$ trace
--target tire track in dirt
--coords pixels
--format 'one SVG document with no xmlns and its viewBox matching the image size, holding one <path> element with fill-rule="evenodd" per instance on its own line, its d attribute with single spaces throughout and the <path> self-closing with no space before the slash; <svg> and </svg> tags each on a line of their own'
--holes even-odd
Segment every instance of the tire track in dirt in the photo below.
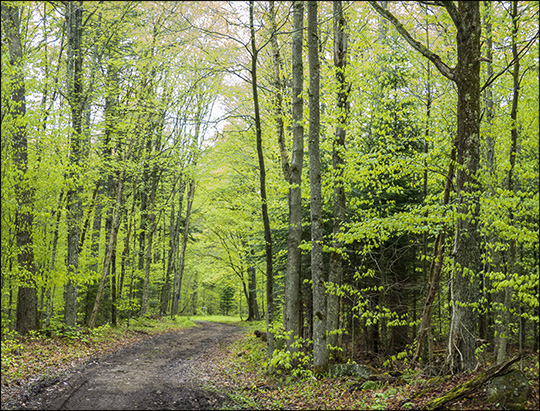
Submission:
<svg viewBox="0 0 540 411">
<path fill-rule="evenodd" d="M 142 409 L 149 410 L 162 409 L 181 410 L 216 409 L 221 408 L 228 400 L 226 394 L 207 389 L 203 385 L 213 378 L 199 365 L 211 350 L 217 347 L 223 347 L 240 337 L 242 328 L 227 324 L 207 322 L 198 322 L 198 326 L 152 337 L 86 364 L 83 368 L 76 370 L 68 377 L 46 388 L 29 398 L 24 408 L 29 409 L 68 410 L 133 410 Z"/>
</svg>

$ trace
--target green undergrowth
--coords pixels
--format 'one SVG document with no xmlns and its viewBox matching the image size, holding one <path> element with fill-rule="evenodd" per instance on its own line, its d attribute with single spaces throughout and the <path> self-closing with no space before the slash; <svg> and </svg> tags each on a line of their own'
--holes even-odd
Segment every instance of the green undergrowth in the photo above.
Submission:
<svg viewBox="0 0 540 411">
<path fill-rule="evenodd" d="M 1 353 L 1 372 L 2 384 L 6 386 L 42 376 L 50 376 L 91 358 L 102 355 L 138 341 L 150 335 L 155 335 L 195 326 L 194 322 L 185 317 L 176 316 L 173 320 L 169 317 L 144 317 L 130 320 L 129 328 L 126 321 L 114 328 L 108 324 L 90 330 L 83 327 L 65 327 L 54 321 L 51 322 L 51 326 L 37 331 L 30 331 L 27 336 L 22 336 L 12 331 L 2 330 Z"/>
<path fill-rule="evenodd" d="M 274 369 L 269 372 L 266 350 L 266 343 L 251 334 L 247 334 L 230 346 L 228 355 L 223 359 L 219 367 L 226 381 L 225 385 L 230 388 L 230 396 L 233 402 L 232 409 L 337 409 L 386 409 L 388 401 L 400 393 L 400 388 L 379 383 L 376 388 L 368 390 L 362 387 L 364 381 L 351 377 L 332 378 L 325 375 L 317 377 L 312 372 L 296 373 L 282 369 Z"/>
<path fill-rule="evenodd" d="M 311 365 L 299 364 L 292 368 L 279 367 L 271 368 L 268 364 L 276 364 L 267 360 L 267 343 L 249 332 L 230 346 L 226 354 L 216 367 L 221 377 L 220 386 L 227 387 L 231 400 L 230 409 L 328 409 L 403 410 L 420 408 L 428 401 L 474 378 L 475 374 L 464 374 L 452 376 L 430 378 L 419 369 L 401 368 L 399 377 L 390 378 L 390 374 L 381 369 L 376 382 L 353 377 L 330 377 L 325 374 L 317 376 L 311 369 Z M 487 409 L 500 410 L 499 404 L 492 404 L 487 401 L 486 387 L 473 395 L 451 405 L 461 410 L 468 409 L 480 410 Z M 524 365 L 524 369 L 531 384 L 532 391 L 529 402 L 531 409 L 538 409 L 538 384 L 532 381 L 538 381 L 538 359 L 530 359 Z M 264 330 L 263 324 L 254 324 L 249 328 Z M 303 372 L 293 372 L 299 368 L 303 368 Z"/>
</svg>

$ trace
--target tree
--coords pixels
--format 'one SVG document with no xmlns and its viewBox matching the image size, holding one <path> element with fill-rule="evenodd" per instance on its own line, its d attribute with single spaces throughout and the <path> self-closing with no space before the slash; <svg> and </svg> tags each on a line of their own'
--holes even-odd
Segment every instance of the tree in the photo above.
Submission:
<svg viewBox="0 0 540 411">
<path fill-rule="evenodd" d="M 77 319 L 77 276 L 79 264 L 79 245 L 81 232 L 80 223 L 82 215 L 82 205 L 80 197 L 81 190 L 80 177 L 80 165 L 82 157 L 82 118 L 84 105 L 82 83 L 82 68 L 83 54 L 81 49 L 83 29 L 82 17 L 83 7 L 82 2 L 66 2 L 66 25 L 68 29 L 68 54 L 67 58 L 68 70 L 68 101 L 70 105 L 72 129 L 70 151 L 70 161 L 71 165 L 69 178 L 72 182 L 67 194 L 68 247 L 68 280 L 65 295 L 65 308 L 64 319 L 67 326 L 75 326 Z"/>
<path fill-rule="evenodd" d="M 300 294 L 301 252 L 300 245 L 302 237 L 302 214 L 301 185 L 304 150 L 303 146 L 304 132 L 302 124 L 303 120 L 303 65 L 302 61 L 303 33 L 303 22 L 304 6 L 303 1 L 294 1 L 293 6 L 294 29 L 292 37 L 292 67 L 293 83 L 292 87 L 293 99 L 292 105 L 293 143 L 290 171 L 288 178 L 289 187 L 289 225 L 287 245 L 288 249 L 287 258 L 287 271 L 285 279 L 284 316 L 285 330 L 288 334 L 287 346 L 289 350 L 295 351 L 293 344 L 296 339 L 301 336 L 300 331 L 300 313 L 301 307 Z"/>
<path fill-rule="evenodd" d="M 257 64 L 258 50 L 256 46 L 254 19 L 254 2 L 250 1 L 249 6 L 251 53 L 251 68 L 252 92 L 255 117 L 255 125 L 257 152 L 258 158 L 262 217 L 264 226 L 264 230 L 266 261 L 266 278 L 267 310 L 267 324 L 269 329 L 273 321 L 274 311 L 273 288 L 273 281 L 272 240 L 268 210 L 266 190 L 266 174 L 264 160 L 262 141 L 262 133 L 259 104 L 257 76 Z M 269 356 L 271 357 L 274 349 L 273 344 L 273 338 L 271 334 L 268 339 L 268 346 Z"/>
<path fill-rule="evenodd" d="M 345 75 L 347 60 L 347 45 L 346 22 L 343 12 L 343 6 L 341 1 L 333 1 L 334 47 L 334 63 L 338 84 L 337 101 L 338 117 L 332 149 L 332 158 L 334 194 L 333 217 L 333 232 L 328 281 L 330 288 L 327 298 L 327 326 L 329 334 L 328 340 L 329 346 L 337 346 L 338 336 L 336 332 L 339 328 L 339 299 L 337 291 L 342 282 L 343 272 L 342 250 L 343 244 L 339 237 L 345 218 L 346 205 L 344 181 L 344 163 L 347 113 L 348 115 L 348 96 L 349 92 Z"/>
<path fill-rule="evenodd" d="M 460 215 L 456 224 L 456 234 L 453 253 L 455 257 L 455 265 L 451 285 L 452 317 L 446 357 L 447 367 L 453 372 L 473 369 L 476 363 L 475 354 L 476 317 L 472 305 L 476 300 L 475 277 L 480 270 L 480 239 L 478 227 L 479 209 L 477 175 L 479 168 L 480 74 L 480 36 L 481 28 L 478 2 L 459 2 L 458 8 L 453 2 L 442 2 L 436 4 L 444 7 L 450 16 L 457 30 L 456 42 L 458 61 L 454 70 L 445 64 L 441 58 L 411 36 L 399 21 L 388 10 L 384 10 L 376 1 L 369 2 L 377 12 L 390 21 L 411 46 L 431 61 L 444 76 L 456 83 L 458 91 L 457 122 L 457 132 L 456 139 L 458 171 L 456 188 L 458 197 Z"/>
<path fill-rule="evenodd" d="M 221 291 L 221 300 L 220 305 L 222 312 L 226 315 L 228 315 L 230 310 L 234 307 L 234 300 L 235 290 L 233 287 L 229 286 L 225 286 Z"/>
<path fill-rule="evenodd" d="M 321 217 L 321 182 L 319 136 L 320 121 L 319 104 L 319 62 L 318 53 L 319 43 L 318 38 L 317 1 L 308 1 L 308 35 L 309 57 L 309 110 L 310 114 L 309 127 L 309 159 L 311 222 L 311 261 L 313 296 L 313 356 L 315 369 L 319 372 L 323 372 L 327 369 L 328 357 L 326 335 L 326 302 L 323 272 L 323 234 Z"/>
<path fill-rule="evenodd" d="M 20 31 L 20 8 L 10 4 L 1 3 L 2 24 L 5 29 L 8 42 L 9 62 L 13 69 L 9 84 L 11 92 L 11 99 L 7 104 L 9 116 L 9 130 L 13 143 L 13 161 L 18 173 L 15 189 L 17 204 L 15 220 L 15 228 L 16 244 L 18 249 L 17 258 L 17 270 L 20 283 L 18 290 L 16 324 L 16 329 L 19 333 L 24 334 L 39 327 L 37 308 L 37 292 L 35 278 L 36 271 L 34 261 L 33 238 L 33 217 L 32 210 L 34 199 L 34 193 L 27 178 L 28 162 L 28 144 L 26 122 L 26 95 L 23 62 L 23 47 Z"/>
</svg>

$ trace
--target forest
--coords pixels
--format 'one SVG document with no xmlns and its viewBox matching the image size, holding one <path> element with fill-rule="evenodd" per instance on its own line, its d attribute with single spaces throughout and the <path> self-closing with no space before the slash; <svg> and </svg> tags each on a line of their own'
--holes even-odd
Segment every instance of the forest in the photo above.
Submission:
<svg viewBox="0 0 540 411">
<path fill-rule="evenodd" d="M 454 374 L 474 370 L 480 357 L 488 355 L 498 364 L 527 349 L 538 355 L 539 289 L 539 5 L 538 1 L 268 1 L 99 1 L 1 1 L 2 66 L 1 115 L 1 340 L 48 331 L 128 325 L 137 318 L 224 314 L 264 323 L 267 368 L 325 370 L 332 364 L 367 358 L 389 367 L 415 363 Z"/>
</svg>

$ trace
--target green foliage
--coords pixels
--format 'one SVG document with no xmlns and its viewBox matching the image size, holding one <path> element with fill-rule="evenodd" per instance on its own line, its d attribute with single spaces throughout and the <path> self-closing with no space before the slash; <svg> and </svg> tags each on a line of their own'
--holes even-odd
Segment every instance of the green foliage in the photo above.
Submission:
<svg viewBox="0 0 540 411">
<path fill-rule="evenodd" d="M 291 345 L 292 350 L 287 349 L 287 341 L 289 341 L 292 331 L 286 333 L 280 321 L 279 325 L 275 322 L 269 331 L 273 333 L 276 347 L 271 359 L 263 363 L 264 367 L 287 382 L 291 382 L 293 378 L 307 379 L 313 377 L 313 372 L 311 368 L 313 364 L 313 360 L 312 353 L 306 348 L 312 344 L 312 341 L 302 338 L 297 337 Z"/>
<path fill-rule="evenodd" d="M 235 304 L 234 300 L 235 290 L 233 287 L 229 286 L 225 286 L 221 291 L 220 298 L 221 298 L 220 303 L 220 307 L 223 313 L 227 316 L 229 311 L 233 308 L 234 308 Z"/>
<path fill-rule="evenodd" d="M 63 326 L 64 288 L 68 280 L 67 253 L 68 221 L 66 195 L 77 183 L 81 185 L 82 238 L 78 270 L 70 277 L 78 283 L 78 323 L 89 321 L 109 239 L 107 221 L 115 206 L 115 193 L 107 186 L 125 172 L 120 208 L 122 212 L 115 253 L 116 306 L 119 319 L 132 318 L 131 326 L 165 328 L 175 324 L 138 317 L 142 303 L 150 215 L 156 218 L 149 268 L 149 314 L 159 314 L 162 291 L 169 287 L 169 313 L 174 272 L 180 272 L 181 241 L 186 240 L 180 306 L 191 319 L 236 321 L 228 317 L 200 316 L 204 305 L 207 314 L 231 313 L 238 303 L 244 308 L 248 269 L 255 268 L 259 308 L 265 306 L 265 244 L 260 213 L 259 177 L 252 119 L 251 84 L 240 80 L 249 57 L 233 38 L 240 27 L 227 25 L 239 16 L 230 4 L 172 2 L 160 6 L 126 2 L 90 3 L 84 11 L 83 62 L 83 93 L 89 112 L 84 115 L 82 156 L 79 164 L 71 164 L 72 114 L 68 97 L 66 53 L 61 49 L 65 15 L 48 2 L 16 3 L 21 9 L 26 116 L 17 118 L 12 103 L 18 69 L 9 60 L 6 27 L 2 27 L 1 315 L 3 332 L 15 326 L 18 287 L 28 281 L 36 285 L 42 330 L 38 334 L 73 341 L 111 332 L 112 290 L 109 275 L 98 318 L 99 327 L 91 333 Z M 332 18 L 321 19 L 321 152 L 325 265 L 330 251 L 337 251 L 344 261 L 343 284 L 327 284 L 327 291 L 339 296 L 343 304 L 343 337 L 355 338 L 351 346 L 367 353 L 375 343 L 386 356 L 384 366 L 405 366 L 410 355 L 408 346 L 418 325 L 437 233 L 447 234 L 441 281 L 445 285 L 454 271 L 453 239 L 458 218 L 470 218 L 471 213 L 458 214 L 454 180 L 448 206 L 441 206 L 456 126 L 456 91 L 420 54 L 411 52 L 390 26 L 384 28 L 368 3 L 356 2 L 346 9 L 350 58 L 345 70 L 350 108 L 342 179 L 337 182 L 333 172 L 333 137 L 340 113 L 336 111 L 337 80 L 332 58 Z M 481 272 L 466 272 L 470 280 L 483 282 L 472 308 L 490 319 L 487 335 L 517 341 L 522 320 L 526 322 L 526 343 L 531 342 L 533 326 L 538 324 L 539 248 L 538 41 L 520 56 L 521 75 L 516 125 L 510 116 L 513 81 L 510 68 L 489 86 L 495 103 L 492 123 L 481 117 L 481 167 L 477 194 L 480 204 Z M 267 178 L 268 206 L 274 242 L 274 296 L 278 313 L 282 309 L 284 274 L 286 270 L 289 185 L 283 177 L 276 125 L 270 47 L 261 48 L 259 58 L 262 130 Z M 417 39 L 430 39 L 430 48 L 453 67 L 456 59 L 453 33 L 430 31 L 453 25 L 448 13 L 429 13 L 430 6 L 410 3 L 399 17 Z M 266 365 L 292 378 L 310 377 L 310 340 L 297 340 L 295 355 L 287 352 L 284 331 L 276 328 L 277 355 Z M 16 235 L 19 186 L 32 192 L 34 273 L 22 269 Z M 290 156 L 291 55 L 289 33 L 279 37 L 282 58 L 284 145 Z M 308 167 L 303 167 L 303 290 L 310 292 L 310 224 Z M 536 2 L 519 3 L 518 45 L 526 45 L 538 29 Z M 433 330 L 438 341 L 445 339 L 451 307 L 449 289 L 441 285 L 435 303 Z M 343 184 L 346 194 L 346 221 L 336 238 L 344 248 L 332 249 L 332 217 L 335 182 Z M 510 16 L 500 4 L 493 2 L 494 44 L 511 43 Z M 21 125 L 28 131 L 28 168 L 24 173 L 16 166 L 13 135 Z M 189 233 L 185 236 L 187 184 L 193 179 L 196 189 Z M 504 67 L 512 59 L 510 47 L 498 48 L 494 51 L 493 67 Z M 519 132 L 512 187 L 508 187 L 513 127 Z M 284 33 L 291 32 L 287 6 L 276 10 Z M 266 44 L 270 34 L 263 23 L 257 34 L 259 45 Z M 256 17 L 262 23 L 268 16 L 256 4 Z M 331 4 L 319 4 L 323 15 L 331 16 Z M 483 82 L 488 79 L 487 62 L 481 64 Z M 411 22 L 425 20 L 428 33 Z M 208 34 L 226 29 L 228 38 Z M 487 355 L 486 347 L 479 346 L 476 354 Z M 432 95 L 428 115 L 427 87 Z M 344 347 L 332 347 L 335 358 Z M 365 331 L 378 339 L 363 338 Z M 302 95 L 308 97 L 308 80 Z M 12 351 L 8 337 L 5 350 Z M 496 137 L 489 148 L 488 137 Z"/>
</svg>

